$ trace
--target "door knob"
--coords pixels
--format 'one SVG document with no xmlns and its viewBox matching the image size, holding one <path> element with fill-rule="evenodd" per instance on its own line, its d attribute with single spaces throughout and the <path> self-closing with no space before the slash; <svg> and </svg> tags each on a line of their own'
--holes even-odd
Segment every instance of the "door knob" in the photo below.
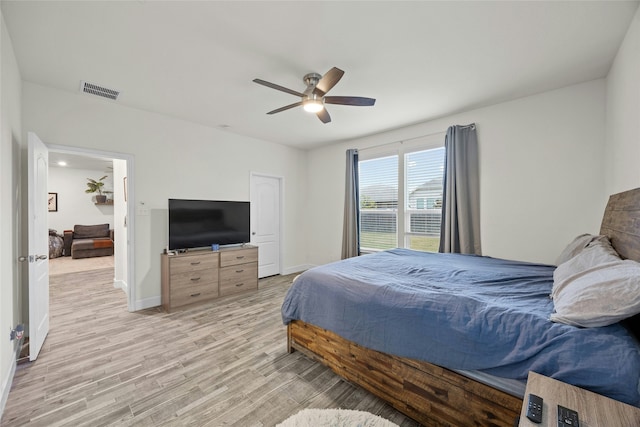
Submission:
<svg viewBox="0 0 640 427">
<path fill-rule="evenodd" d="M 252 235 L 256 235 L 256 232 L 252 232 Z"/>
<path fill-rule="evenodd" d="M 40 260 L 46 260 L 48 257 L 48 255 L 39 255 L 33 256 L 35 255 L 30 255 L 28 256 L 21 256 L 17 259 L 21 262 L 26 262 L 26 261 L 30 262 L 34 262 Z"/>
</svg>

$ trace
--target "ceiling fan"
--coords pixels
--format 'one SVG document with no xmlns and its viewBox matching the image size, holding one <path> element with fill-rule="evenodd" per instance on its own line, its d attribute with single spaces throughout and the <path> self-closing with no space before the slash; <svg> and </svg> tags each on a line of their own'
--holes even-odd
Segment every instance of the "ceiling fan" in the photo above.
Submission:
<svg viewBox="0 0 640 427">
<path fill-rule="evenodd" d="M 314 112 L 323 123 L 331 122 L 331 118 L 323 104 L 332 104 L 356 106 L 373 106 L 376 100 L 372 98 L 345 96 L 326 96 L 326 93 L 337 84 L 344 74 L 343 70 L 333 67 L 323 76 L 317 73 L 311 73 L 304 75 L 303 80 L 308 87 L 302 93 L 276 84 L 259 79 L 254 79 L 253 82 L 281 91 L 300 97 L 301 101 L 270 111 L 266 114 L 275 114 L 302 105 L 305 111 Z"/>
</svg>

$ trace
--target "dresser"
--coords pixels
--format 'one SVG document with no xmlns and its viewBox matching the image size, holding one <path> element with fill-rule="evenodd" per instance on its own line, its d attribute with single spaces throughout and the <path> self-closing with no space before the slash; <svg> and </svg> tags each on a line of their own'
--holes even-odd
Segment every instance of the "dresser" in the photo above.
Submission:
<svg viewBox="0 0 640 427">
<path fill-rule="evenodd" d="M 161 262 L 162 306 L 168 312 L 175 308 L 210 300 L 220 297 L 246 291 L 257 290 L 258 286 L 258 248 L 254 246 L 246 246 L 223 248 L 218 251 L 195 251 L 174 255 L 162 254 Z"/>
</svg>

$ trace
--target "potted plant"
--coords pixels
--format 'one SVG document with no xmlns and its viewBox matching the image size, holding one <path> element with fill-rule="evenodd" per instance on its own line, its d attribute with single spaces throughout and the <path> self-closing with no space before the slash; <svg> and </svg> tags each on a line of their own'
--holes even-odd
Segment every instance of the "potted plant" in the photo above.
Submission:
<svg viewBox="0 0 640 427">
<path fill-rule="evenodd" d="M 105 203 L 107 199 L 106 193 L 112 193 L 109 191 L 103 190 L 104 184 L 106 184 L 102 181 L 108 177 L 106 175 L 96 180 L 87 177 L 87 188 L 84 193 L 98 193 L 96 196 L 96 203 Z"/>
</svg>

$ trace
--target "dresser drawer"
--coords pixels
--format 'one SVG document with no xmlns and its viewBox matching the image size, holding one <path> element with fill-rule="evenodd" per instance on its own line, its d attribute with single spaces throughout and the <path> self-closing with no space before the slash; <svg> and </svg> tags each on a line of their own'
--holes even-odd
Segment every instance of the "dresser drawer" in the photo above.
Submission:
<svg viewBox="0 0 640 427">
<path fill-rule="evenodd" d="M 218 268 L 218 253 L 206 253 L 208 254 L 184 256 L 179 256 L 170 258 L 170 265 L 171 275 L 178 274 L 185 272 L 196 270 L 212 268 Z"/>
<path fill-rule="evenodd" d="M 220 295 L 226 295 L 247 290 L 256 290 L 258 281 L 257 276 L 257 263 L 254 262 L 249 264 L 244 264 L 226 267 L 220 269 Z"/>
<path fill-rule="evenodd" d="M 173 272 L 170 277 L 171 283 L 171 291 L 184 287 L 201 286 L 205 287 L 209 286 L 217 288 L 218 280 L 218 268 L 210 268 L 207 269 L 188 271 L 178 274 Z"/>
<path fill-rule="evenodd" d="M 258 248 L 247 248 L 245 249 L 236 249 L 224 251 L 220 251 L 220 267 L 224 267 L 241 264 L 247 263 L 258 262 Z"/>
<path fill-rule="evenodd" d="M 201 283 L 194 285 L 185 285 L 178 287 L 172 287 L 170 293 L 171 307 L 177 307 L 211 299 L 218 296 L 218 289 L 217 284 L 209 283 L 207 284 Z"/>
</svg>

